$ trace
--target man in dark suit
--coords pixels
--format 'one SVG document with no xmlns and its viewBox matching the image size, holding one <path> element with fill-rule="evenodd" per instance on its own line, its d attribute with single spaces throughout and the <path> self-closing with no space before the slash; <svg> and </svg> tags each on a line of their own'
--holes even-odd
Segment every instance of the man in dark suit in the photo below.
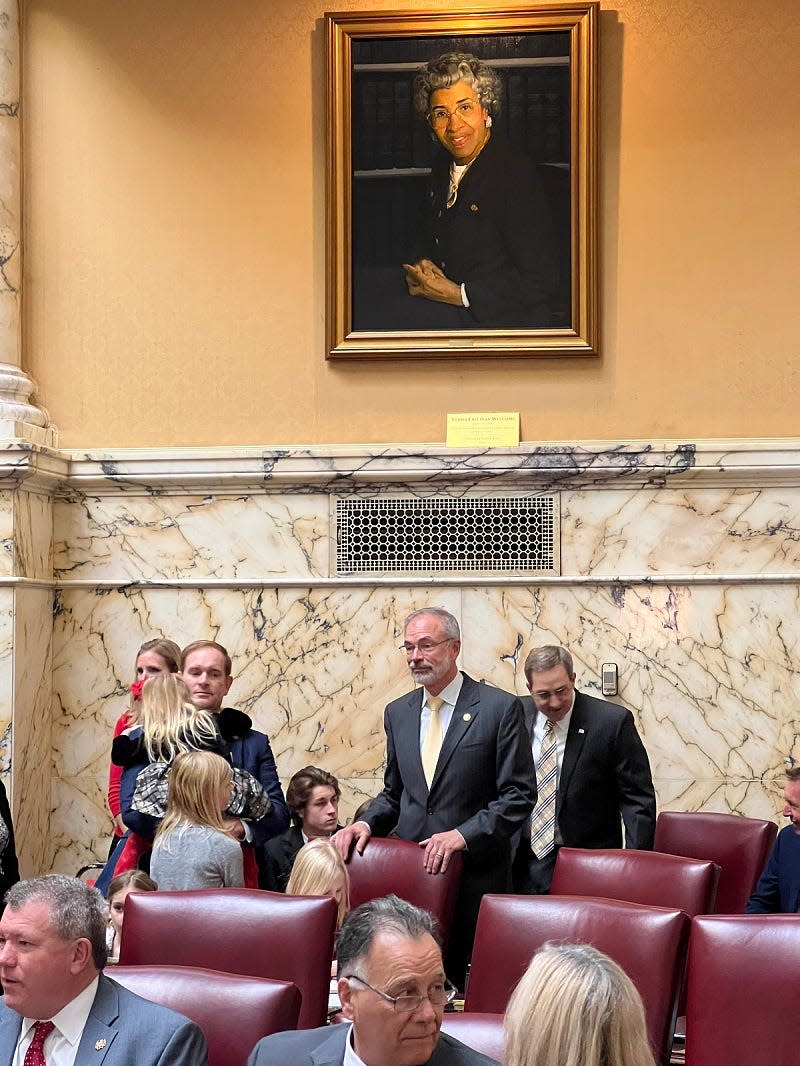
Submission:
<svg viewBox="0 0 800 1066">
<path fill-rule="evenodd" d="M 289 813 L 279 779 L 268 735 L 252 728 L 252 721 L 248 715 L 237 709 L 223 706 L 223 701 L 233 683 L 231 657 L 224 646 L 209 640 L 196 640 L 182 650 L 180 676 L 187 686 L 194 704 L 216 716 L 219 728 L 226 742 L 232 765 L 247 771 L 260 782 L 270 798 L 272 808 L 259 821 L 252 823 L 239 819 L 230 819 L 227 830 L 234 838 L 247 844 L 254 844 L 260 875 L 263 879 L 263 847 L 267 840 L 284 832 L 289 826 Z M 247 879 L 250 848 L 245 848 L 245 874 Z"/>
<path fill-rule="evenodd" d="M 384 837 L 396 826 L 397 837 L 418 842 L 424 848 L 423 865 L 431 875 L 446 870 L 453 852 L 463 851 L 463 879 L 446 956 L 448 975 L 458 983 L 463 981 L 472 944 L 481 896 L 488 892 L 503 892 L 511 890 L 511 839 L 529 815 L 536 796 L 535 773 L 518 697 L 474 680 L 459 671 L 456 664 L 461 645 L 458 621 L 441 607 L 415 611 L 405 622 L 403 647 L 413 679 L 423 687 L 388 704 L 383 718 L 388 742 L 384 790 L 368 807 L 361 820 L 336 834 L 333 840 L 343 857 L 348 858 L 353 843 L 362 852 L 371 834 Z"/>
<path fill-rule="evenodd" d="M 745 908 L 746 913 L 797 913 L 800 909 L 800 767 L 793 767 L 787 771 L 787 781 L 784 791 L 785 804 L 783 814 L 792 822 L 779 833 L 772 853 L 753 893 Z"/>
<path fill-rule="evenodd" d="M 428 913 L 393 895 L 357 906 L 345 919 L 337 944 L 338 990 L 345 1018 L 352 1023 L 301 1031 L 284 1032 L 261 1039 L 250 1057 L 248 1066 L 342 1066 L 346 1060 L 370 1066 L 495 1066 L 494 1061 L 440 1032 L 444 1007 L 454 996 L 455 990 L 447 981 L 433 920 Z"/>
<path fill-rule="evenodd" d="M 523 700 L 539 785 L 539 803 L 532 816 L 532 834 L 524 831 L 514 860 L 514 887 L 517 892 L 539 894 L 548 892 L 559 847 L 614 848 L 623 847 L 622 824 L 625 828 L 625 847 L 646 850 L 653 848 L 656 812 L 655 796 L 648 758 L 629 709 L 577 692 L 572 657 L 564 647 L 545 646 L 532 649 L 525 662 L 526 683 L 532 697 Z M 549 838 L 545 807 L 549 797 L 552 801 Z M 549 753 L 553 762 L 545 767 Z"/>
<path fill-rule="evenodd" d="M 15 1062 L 73 1062 L 76 1066 L 207 1066 L 207 1045 L 199 1028 L 182 1015 L 140 998 L 101 974 L 106 961 L 106 908 L 100 893 L 76 878 L 54 875 L 17 883 L 6 895 L 7 906 L 0 923 L 0 975 L 5 996 L 0 1007 L 0 1066 L 10 1066 Z"/>
</svg>

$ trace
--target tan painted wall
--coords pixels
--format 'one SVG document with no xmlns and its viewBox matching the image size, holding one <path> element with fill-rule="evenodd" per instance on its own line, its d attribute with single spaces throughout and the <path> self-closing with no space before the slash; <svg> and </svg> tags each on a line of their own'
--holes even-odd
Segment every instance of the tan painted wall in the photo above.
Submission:
<svg viewBox="0 0 800 1066">
<path fill-rule="evenodd" d="M 447 410 L 520 410 L 525 440 L 796 435 L 797 431 L 800 244 L 800 4 L 795 0 L 622 0 L 601 14 L 602 357 L 594 360 L 509 360 L 331 364 L 324 361 L 324 47 L 321 4 L 302 0 L 135 0 L 27 0 L 24 11 L 25 261 L 25 368 L 40 382 L 41 394 L 67 447 L 441 441 Z M 429 9 L 443 4 L 364 0 L 337 8 Z"/>
</svg>

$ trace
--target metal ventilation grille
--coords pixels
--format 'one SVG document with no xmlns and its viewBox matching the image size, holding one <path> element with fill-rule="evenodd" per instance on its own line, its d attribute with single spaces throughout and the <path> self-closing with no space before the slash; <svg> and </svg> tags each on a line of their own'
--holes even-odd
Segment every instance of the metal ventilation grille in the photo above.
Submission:
<svg viewBox="0 0 800 1066">
<path fill-rule="evenodd" d="M 393 497 L 374 499 L 349 498 L 336 500 L 336 574 L 368 573 L 453 572 L 495 572 L 556 573 L 558 568 L 556 496 L 519 496 L 441 498 Z"/>
</svg>

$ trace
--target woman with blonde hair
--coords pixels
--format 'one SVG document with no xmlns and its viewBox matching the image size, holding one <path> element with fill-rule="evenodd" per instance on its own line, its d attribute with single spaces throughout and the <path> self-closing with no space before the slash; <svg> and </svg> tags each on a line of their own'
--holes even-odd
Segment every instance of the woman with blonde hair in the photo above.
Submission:
<svg viewBox="0 0 800 1066">
<path fill-rule="evenodd" d="M 180 667 L 180 649 L 174 641 L 161 637 L 145 641 L 140 647 L 136 655 L 134 670 L 135 678 L 129 688 L 131 700 L 129 706 L 119 717 L 114 727 L 113 736 L 115 738 L 139 724 L 140 699 L 145 682 L 158 674 L 177 673 Z M 114 822 L 114 831 L 115 835 L 112 850 L 127 829 L 122 818 L 120 799 L 120 787 L 123 768 L 112 761 L 109 770 L 107 794 L 107 803 Z"/>
<path fill-rule="evenodd" d="M 167 811 L 156 833 L 151 860 L 151 874 L 162 890 L 179 890 L 244 886 L 242 850 L 240 844 L 227 832 L 223 813 L 230 803 L 233 784 L 232 767 L 223 757 L 210 751 L 189 751 L 176 755 L 169 776 Z"/>
<path fill-rule="evenodd" d="M 286 895 L 331 895 L 338 904 L 337 931 L 350 909 L 349 895 L 350 891 L 349 875 L 345 863 L 329 839 L 317 838 L 311 840 L 300 849 L 294 863 L 286 888 Z"/>
<path fill-rule="evenodd" d="M 506 1048 L 504 1066 L 654 1066 L 654 1060 L 648 1041 L 642 1000 L 627 974 L 610 958 L 589 945 L 546 944 L 534 957 L 509 1001 L 504 1022 Z"/>
</svg>

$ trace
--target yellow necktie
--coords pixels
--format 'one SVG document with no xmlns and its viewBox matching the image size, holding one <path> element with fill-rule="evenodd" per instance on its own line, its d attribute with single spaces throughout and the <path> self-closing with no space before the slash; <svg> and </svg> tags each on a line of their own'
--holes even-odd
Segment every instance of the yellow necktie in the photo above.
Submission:
<svg viewBox="0 0 800 1066">
<path fill-rule="evenodd" d="M 428 696 L 427 703 L 430 713 L 430 718 L 421 753 L 421 757 L 424 774 L 429 788 L 432 782 L 438 760 L 443 738 L 440 711 L 444 701 L 441 697 Z"/>
</svg>

